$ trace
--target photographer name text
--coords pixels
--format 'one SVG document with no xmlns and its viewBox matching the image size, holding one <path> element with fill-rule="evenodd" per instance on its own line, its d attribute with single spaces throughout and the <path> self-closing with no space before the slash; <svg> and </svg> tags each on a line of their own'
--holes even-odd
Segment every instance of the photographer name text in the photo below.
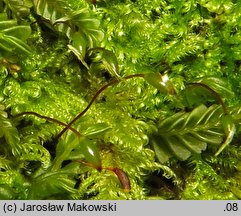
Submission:
<svg viewBox="0 0 241 216">
<path fill-rule="evenodd" d="M 25 202 L 24 202 L 16 204 L 17 203 L 5 203 L 3 206 L 3 210 L 5 213 L 10 212 L 16 213 L 17 212 L 61 212 L 65 211 L 72 212 L 115 212 L 117 211 L 117 207 L 116 203 L 106 202 L 108 203 L 102 204 L 88 204 L 84 202 L 68 202 L 64 204 L 55 204 L 48 202 L 50 203 L 40 204 L 32 204 Z"/>
</svg>

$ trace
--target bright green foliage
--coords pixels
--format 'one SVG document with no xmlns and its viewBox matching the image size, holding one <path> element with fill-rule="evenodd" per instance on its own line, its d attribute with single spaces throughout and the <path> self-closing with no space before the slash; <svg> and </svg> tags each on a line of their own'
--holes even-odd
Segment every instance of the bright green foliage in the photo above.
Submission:
<svg viewBox="0 0 241 216">
<path fill-rule="evenodd" d="M 0 199 L 241 199 L 241 170 L 240 125 L 241 113 L 240 105 L 241 83 L 240 68 L 241 5 L 239 1 L 177 0 L 168 1 L 150 0 L 97 0 L 95 4 L 85 0 L 0 0 L 0 169 Z M 125 173 L 124 181 L 130 181 L 130 191 L 123 189 L 123 180 L 119 177 Z M 84 114 L 72 124 L 67 124 L 84 110 Z M 64 127 L 69 128 L 62 136 L 58 135 Z"/>
<path fill-rule="evenodd" d="M 18 131 L 12 124 L 10 120 L 6 117 L 8 117 L 8 114 L 7 113 L 3 111 L 4 106 L 1 105 L 0 116 L 0 137 L 4 137 L 6 141 L 6 142 L 9 146 L 2 146 L 2 150 L 3 152 L 7 150 L 10 151 L 8 150 L 12 150 L 13 154 L 17 156 L 18 155 L 20 154 L 19 150 L 20 148 L 19 144 L 20 140 L 19 136 Z M 10 146 L 10 148 L 8 147 Z M 5 148 L 6 150 L 4 150 Z"/>
<path fill-rule="evenodd" d="M 58 142 L 58 144 L 56 147 L 56 156 L 54 162 L 53 160 L 53 165 L 52 170 L 56 170 L 60 169 L 62 164 L 64 160 L 83 160 L 94 165 L 94 166 L 99 167 L 101 166 L 100 154 L 95 142 L 83 136 L 79 137 L 72 133 L 67 133 L 67 135 L 65 139 Z"/>
<path fill-rule="evenodd" d="M 30 48 L 25 42 L 25 40 L 29 37 L 30 33 L 30 27 L 28 26 L 23 26 L 17 25 L 17 21 L 15 20 L 1 20 L 0 23 L 0 48 L 5 51 L 12 52 L 17 50 L 20 52 L 24 52 L 28 54 L 30 53 Z M 24 31 L 24 35 L 23 33 Z"/>
<path fill-rule="evenodd" d="M 118 61 L 114 53 L 110 51 L 103 48 L 97 48 L 99 47 L 91 49 L 90 50 L 95 52 L 96 51 L 102 53 L 92 58 L 92 62 L 93 61 L 90 66 L 90 72 L 95 73 L 95 71 L 107 71 L 109 72 L 111 76 L 115 77 L 118 79 L 120 79 L 119 72 L 119 68 Z M 101 74 L 100 75 L 101 77 Z"/>
<path fill-rule="evenodd" d="M 207 144 L 219 145 L 223 139 L 223 133 L 220 120 L 222 116 L 222 110 L 220 106 L 212 106 L 208 108 L 202 105 L 193 110 L 191 113 L 180 112 L 175 114 L 172 116 L 160 121 L 158 128 L 157 137 L 155 137 L 153 145 L 156 150 L 159 161 L 163 163 L 167 161 L 172 155 L 174 155 L 181 160 L 186 160 L 193 153 L 200 154 L 202 150 L 206 150 Z"/>
<path fill-rule="evenodd" d="M 72 8 L 70 8 L 66 2 L 61 0 L 54 1 L 48 0 L 33 0 L 33 6 L 37 15 L 41 16 L 45 25 L 53 30 L 57 30 L 58 33 L 63 33 L 72 41 L 72 45 L 68 46 L 71 51 L 75 54 L 84 65 L 88 68 L 88 67 L 84 61 L 87 45 L 89 49 L 97 45 L 95 44 L 103 39 L 103 33 L 98 29 L 100 24 L 99 20 L 93 18 L 89 16 L 90 11 L 86 8 L 79 10 L 74 11 Z"/>
<path fill-rule="evenodd" d="M 162 75 L 155 73 L 148 73 L 147 75 L 146 73 L 144 77 L 147 82 L 156 88 L 161 92 L 167 94 L 175 94 L 175 92 L 174 88 L 167 75 L 160 76 Z"/>
<path fill-rule="evenodd" d="M 231 115 L 224 115 L 221 120 L 223 125 L 226 136 L 226 140 L 225 141 L 220 148 L 216 153 L 215 156 L 218 156 L 227 145 L 232 142 L 234 136 L 236 132 L 236 129 L 234 121 Z"/>
</svg>

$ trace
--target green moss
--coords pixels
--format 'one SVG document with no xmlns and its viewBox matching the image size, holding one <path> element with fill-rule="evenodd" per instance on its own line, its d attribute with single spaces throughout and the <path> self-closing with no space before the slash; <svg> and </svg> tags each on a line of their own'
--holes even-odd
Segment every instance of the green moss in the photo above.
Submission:
<svg viewBox="0 0 241 216">
<path fill-rule="evenodd" d="M 241 188 L 240 181 L 240 106 L 240 34 L 241 4 L 236 1 L 218 1 L 188 0 L 184 2 L 178 1 L 125 0 L 119 1 L 97 0 L 95 5 L 88 1 L 60 0 L 53 1 L 43 0 L 37 5 L 31 0 L 22 1 L 23 6 L 17 5 L 12 1 L 3 1 L 0 10 L 0 139 L 2 147 L 0 151 L 0 198 L 5 199 L 240 199 Z M 124 177 L 120 180 L 112 168 L 119 168 L 130 182 L 131 190 L 126 189 Z M 60 138 L 60 131 L 79 114 L 80 116 Z M 214 156 L 224 142 L 225 147 L 218 156 Z M 85 109 L 85 115 L 80 114 Z"/>
</svg>

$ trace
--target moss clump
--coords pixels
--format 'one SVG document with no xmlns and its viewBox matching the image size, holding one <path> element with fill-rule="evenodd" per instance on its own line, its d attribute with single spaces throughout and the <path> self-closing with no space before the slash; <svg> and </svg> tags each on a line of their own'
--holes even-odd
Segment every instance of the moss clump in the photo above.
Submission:
<svg viewBox="0 0 241 216">
<path fill-rule="evenodd" d="M 43 0 L 38 2 L 26 0 L 18 4 L 14 1 L 2 1 L 0 3 L 0 138 L 1 143 L 0 158 L 0 198 L 5 199 L 241 199 L 240 173 L 240 163 L 241 156 L 239 140 L 240 132 L 239 124 L 240 120 L 240 33 L 241 4 L 236 1 L 177 1 L 126 0 L 122 1 L 98 0 L 94 4 L 90 1 L 60 0 L 53 1 Z M 128 180 L 131 187 L 129 191 Z"/>
</svg>

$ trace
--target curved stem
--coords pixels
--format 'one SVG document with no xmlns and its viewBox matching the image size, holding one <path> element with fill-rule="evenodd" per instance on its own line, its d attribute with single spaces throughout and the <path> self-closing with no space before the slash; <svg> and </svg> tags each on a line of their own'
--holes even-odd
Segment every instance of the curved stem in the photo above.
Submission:
<svg viewBox="0 0 241 216">
<path fill-rule="evenodd" d="M 188 84 L 192 86 L 191 87 L 199 86 L 206 89 L 214 96 L 217 101 L 222 107 L 225 114 L 228 114 L 229 113 L 227 108 L 224 102 L 218 93 L 207 85 L 203 83 L 192 83 Z"/>
<path fill-rule="evenodd" d="M 114 79 L 105 85 L 100 88 L 95 94 L 85 109 L 81 112 L 75 117 L 73 119 L 57 136 L 56 139 L 59 139 L 68 128 L 69 127 L 81 117 L 87 112 L 98 96 L 106 89 L 110 86 L 117 84 L 123 80 L 123 79 L 126 80 L 136 77 L 140 77 L 143 78 L 144 76 L 144 74 L 134 74 L 132 75 L 131 75 L 124 77 L 120 80 Z"/>
<path fill-rule="evenodd" d="M 70 130 L 74 133 L 79 137 L 81 137 L 81 135 L 78 131 L 67 124 L 56 119 L 49 117 L 41 115 L 35 112 L 23 112 L 18 114 L 12 117 L 17 118 L 24 115 L 33 115 L 46 120 L 50 122 L 53 122 L 65 127 Z"/>
<path fill-rule="evenodd" d="M 78 162 L 90 167 L 97 169 L 98 171 L 105 170 L 111 171 L 115 173 L 115 174 L 118 178 L 125 192 L 129 192 L 131 188 L 131 186 L 129 178 L 127 174 L 121 169 L 117 167 L 107 167 L 97 166 L 88 162 L 81 160 L 76 160 L 76 162 Z"/>
</svg>

